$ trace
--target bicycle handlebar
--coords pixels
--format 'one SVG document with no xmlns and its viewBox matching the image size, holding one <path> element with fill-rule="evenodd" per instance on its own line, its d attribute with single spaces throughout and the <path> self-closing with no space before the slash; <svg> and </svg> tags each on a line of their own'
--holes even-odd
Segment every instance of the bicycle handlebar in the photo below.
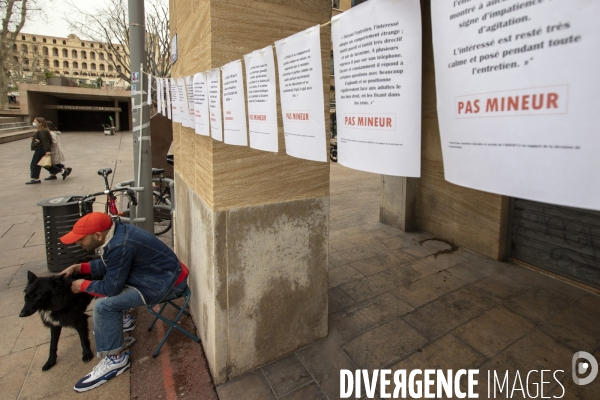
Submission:
<svg viewBox="0 0 600 400">
<path fill-rule="evenodd" d="M 78 202 L 79 206 L 80 215 L 83 215 L 83 209 L 82 204 L 87 200 L 94 197 L 102 195 L 111 195 L 118 192 L 125 192 L 125 195 L 129 198 L 133 205 L 138 205 L 137 199 L 133 190 L 129 188 L 115 188 L 117 189 L 104 190 L 104 191 L 86 195 L 81 198 Z"/>
</svg>

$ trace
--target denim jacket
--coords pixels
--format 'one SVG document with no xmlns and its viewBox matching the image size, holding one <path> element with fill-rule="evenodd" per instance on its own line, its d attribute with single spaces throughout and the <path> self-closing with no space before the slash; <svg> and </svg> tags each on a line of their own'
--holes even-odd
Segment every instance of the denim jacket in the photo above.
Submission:
<svg viewBox="0 0 600 400">
<path fill-rule="evenodd" d="M 181 265 L 173 251 L 153 235 L 139 228 L 132 225 L 115 222 L 114 236 L 106 243 L 101 259 L 90 261 L 91 276 L 93 280 L 85 291 L 108 296 L 118 295 L 126 285 L 139 291 L 146 305 L 154 305 L 158 303 L 167 295 L 174 285 L 182 271 Z"/>
</svg>

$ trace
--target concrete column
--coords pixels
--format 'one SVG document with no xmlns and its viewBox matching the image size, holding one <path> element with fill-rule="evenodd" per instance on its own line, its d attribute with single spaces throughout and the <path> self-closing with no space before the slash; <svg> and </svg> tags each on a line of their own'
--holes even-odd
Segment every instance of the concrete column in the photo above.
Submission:
<svg viewBox="0 0 600 400">
<path fill-rule="evenodd" d="M 412 178 L 382 175 L 381 197 L 380 208 L 380 221 L 385 224 L 389 225 L 407 232 L 417 230 L 417 202 L 418 178 Z"/>
<path fill-rule="evenodd" d="M 329 200 L 329 164 L 292 158 L 285 154 L 282 122 L 279 116 L 279 152 L 275 154 L 238 146 L 231 146 L 197 134 L 178 123 L 173 124 L 176 187 L 175 248 L 180 259 L 190 267 L 190 284 L 193 294 L 192 313 L 204 347 L 214 380 L 217 385 L 327 336 L 327 283 Z M 331 3 L 319 0 L 294 0 L 284 2 L 235 0 L 212 2 L 171 0 L 170 9 L 171 33 L 177 33 L 178 60 L 173 66 L 172 77 L 181 77 L 219 67 L 244 55 L 304 29 L 331 20 Z M 329 99 L 330 28 L 322 28 L 323 96 Z M 327 100 L 323 111 L 328 129 L 329 109 Z"/>
<path fill-rule="evenodd" d="M 120 113 L 119 111 L 115 111 L 115 123 L 116 131 L 120 131 L 121 130 L 120 125 Z M 118 108 L 119 106 L 119 104 L 118 99 L 115 99 L 114 102 L 114 107 Z"/>
</svg>

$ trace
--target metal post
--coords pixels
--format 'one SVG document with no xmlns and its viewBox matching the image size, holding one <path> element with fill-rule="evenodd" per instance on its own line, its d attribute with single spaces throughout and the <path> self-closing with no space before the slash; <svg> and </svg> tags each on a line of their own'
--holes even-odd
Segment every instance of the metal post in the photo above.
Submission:
<svg viewBox="0 0 600 400">
<path fill-rule="evenodd" d="M 143 192 L 138 195 L 137 218 L 145 218 L 145 222 L 137 223 L 138 226 L 149 232 L 154 233 L 152 185 L 152 176 L 151 171 L 152 165 L 149 118 L 149 109 L 144 97 L 144 89 L 148 87 L 148 78 L 143 72 L 146 68 L 145 29 L 144 0 L 128 0 L 130 33 L 129 41 L 132 94 L 133 146 L 135 186 L 144 188 Z"/>
</svg>

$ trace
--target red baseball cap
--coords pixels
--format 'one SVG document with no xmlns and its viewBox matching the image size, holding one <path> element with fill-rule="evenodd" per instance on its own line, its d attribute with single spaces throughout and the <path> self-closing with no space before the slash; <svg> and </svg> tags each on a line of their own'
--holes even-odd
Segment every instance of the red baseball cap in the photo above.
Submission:
<svg viewBox="0 0 600 400">
<path fill-rule="evenodd" d="M 60 238 L 61 242 L 65 244 L 72 244 L 87 235 L 92 233 L 101 232 L 112 227 L 112 221 L 108 215 L 100 212 L 93 212 L 84 216 L 77 221 L 70 232 Z"/>
</svg>

